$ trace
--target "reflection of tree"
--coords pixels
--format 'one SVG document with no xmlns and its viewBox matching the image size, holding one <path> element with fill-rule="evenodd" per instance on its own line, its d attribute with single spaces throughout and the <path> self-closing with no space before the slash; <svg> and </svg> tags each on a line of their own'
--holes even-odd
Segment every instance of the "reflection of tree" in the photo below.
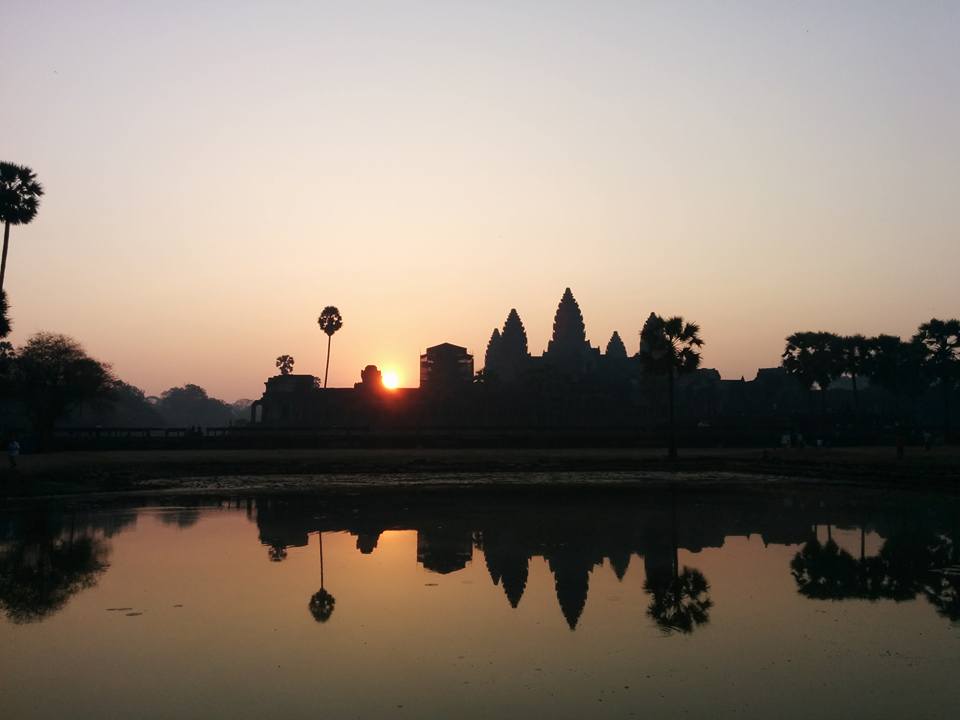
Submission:
<svg viewBox="0 0 960 720">
<path fill-rule="evenodd" d="M 791 562 L 791 572 L 795 579 L 800 593 L 808 597 L 818 599 L 836 599 L 853 596 L 857 588 L 858 563 L 850 554 L 843 550 L 830 538 L 824 545 L 814 537 L 796 554 Z"/>
<path fill-rule="evenodd" d="M 309 603 L 309 610 L 315 621 L 324 623 L 330 619 L 335 605 L 335 598 L 324 588 L 324 567 L 322 537 L 322 532 L 319 532 L 320 574 L 321 587 L 319 591 L 311 596 Z"/>
<path fill-rule="evenodd" d="M 644 588 L 652 597 L 647 613 L 663 631 L 671 632 L 691 633 L 698 626 L 706 624 L 709 620 L 709 611 L 713 604 L 709 596 L 710 586 L 702 572 L 696 569 L 683 567 L 682 571 L 671 576 L 647 578 Z"/>
<path fill-rule="evenodd" d="M 838 600 L 853 599 L 908 601 L 921 594 L 936 608 L 938 613 L 954 621 L 960 620 L 960 571 L 950 564 L 954 561 L 953 540 L 947 537 L 936 535 L 924 529 L 899 527 L 888 536 L 876 557 L 865 557 L 863 533 L 861 528 L 861 550 L 859 560 L 840 548 L 831 538 L 823 545 L 816 539 L 809 540 L 791 560 L 791 572 L 796 580 L 799 592 L 809 598 Z"/>
<path fill-rule="evenodd" d="M 159 515 L 160 522 L 166 525 L 170 525 L 175 526 L 181 529 L 185 529 L 190 527 L 197 523 L 200 517 L 200 509 L 192 507 L 185 507 L 181 508 L 177 508 L 170 512 L 164 512 Z"/>
<path fill-rule="evenodd" d="M 287 550 L 285 546 L 277 544 L 273 544 L 268 547 L 268 557 L 271 562 L 280 562 L 286 559 L 287 555 Z"/>
<path fill-rule="evenodd" d="M 73 595 L 96 584 L 99 575 L 107 569 L 108 544 L 100 538 L 85 536 L 77 538 L 29 540 L 14 543 L 0 554 L 0 605 L 13 623 L 28 623 L 41 621 L 61 610 Z"/>
</svg>

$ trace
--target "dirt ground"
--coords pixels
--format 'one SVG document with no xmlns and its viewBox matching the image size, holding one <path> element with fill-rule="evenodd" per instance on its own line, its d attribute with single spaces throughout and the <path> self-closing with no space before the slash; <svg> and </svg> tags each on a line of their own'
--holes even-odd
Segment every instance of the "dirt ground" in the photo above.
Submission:
<svg viewBox="0 0 960 720">
<path fill-rule="evenodd" d="M 662 449 L 330 449 L 119 451 L 68 452 L 21 456 L 17 470 L 0 470 L 0 492 L 10 497 L 173 488 L 190 489 L 292 485 L 303 489 L 345 485 L 366 486 L 403 483 L 418 484 L 548 485 L 556 482 L 594 485 L 599 482 L 643 485 L 672 478 L 689 482 L 760 482 L 773 478 L 794 478 L 832 483 L 887 484 L 960 488 L 960 447 L 908 448 L 905 457 L 898 460 L 892 447 L 866 447 L 830 449 L 682 449 L 678 460 L 670 462 Z"/>
</svg>

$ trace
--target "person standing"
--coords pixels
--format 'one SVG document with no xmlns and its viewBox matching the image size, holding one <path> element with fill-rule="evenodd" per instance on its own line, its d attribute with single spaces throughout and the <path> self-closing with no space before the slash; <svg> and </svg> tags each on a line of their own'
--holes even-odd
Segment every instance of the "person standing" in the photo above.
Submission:
<svg viewBox="0 0 960 720">
<path fill-rule="evenodd" d="M 10 467 L 12 470 L 16 469 L 20 452 L 20 444 L 16 438 L 12 438 L 8 444 L 7 449 L 7 453 Z"/>
</svg>

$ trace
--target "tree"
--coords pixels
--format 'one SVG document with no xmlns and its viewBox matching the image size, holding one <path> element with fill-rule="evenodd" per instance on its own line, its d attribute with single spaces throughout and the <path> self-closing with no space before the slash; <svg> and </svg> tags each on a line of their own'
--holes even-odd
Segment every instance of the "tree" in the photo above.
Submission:
<svg viewBox="0 0 960 720">
<path fill-rule="evenodd" d="M 33 171 L 28 167 L 0 161 L 0 219 L 4 224 L 4 235 L 2 251 L 2 259 L 0 259 L 0 292 L 3 288 L 8 249 L 10 226 L 30 223 L 34 218 L 38 210 L 40 199 L 44 192 Z"/>
<path fill-rule="evenodd" d="M 166 423 L 173 426 L 201 426 L 212 427 L 228 425 L 233 417 L 230 406 L 223 401 L 209 396 L 204 388 L 194 384 L 187 384 L 181 387 L 170 388 L 162 393 L 158 408 Z"/>
<path fill-rule="evenodd" d="M 826 417 L 826 394 L 830 385 L 842 372 L 840 360 L 839 348 L 841 341 L 837 335 L 826 332 L 807 332 L 793 333 L 786 340 L 786 346 L 782 356 L 782 366 L 789 373 L 798 379 L 807 390 L 811 390 L 815 384 L 820 391 L 821 416 Z"/>
<path fill-rule="evenodd" d="M 944 440 L 948 441 L 950 429 L 950 401 L 953 388 L 960 379 L 960 320 L 955 319 L 947 320 L 932 319 L 921 325 L 913 340 L 922 346 L 924 351 L 923 362 L 926 375 L 940 386 L 943 398 L 944 418 L 943 416 Z"/>
<path fill-rule="evenodd" d="M 295 361 L 293 357 L 287 354 L 279 356 L 276 360 L 276 366 L 280 371 L 281 375 L 289 375 L 293 369 Z"/>
<path fill-rule="evenodd" d="M 326 388 L 328 376 L 330 355 L 330 347 L 333 334 L 337 332 L 342 326 L 342 318 L 338 309 L 334 306 L 326 306 L 321 313 L 318 319 L 318 323 L 321 330 L 328 336 L 328 343 L 325 374 L 324 375 L 324 388 Z"/>
<path fill-rule="evenodd" d="M 899 337 L 881 334 L 869 340 L 865 369 L 865 373 L 871 383 L 883 389 L 893 397 L 896 418 L 901 418 L 903 400 L 912 400 L 921 394 L 928 384 L 922 373 L 923 358 L 925 351 L 919 342 L 904 342 Z"/>
<path fill-rule="evenodd" d="M 840 371 L 851 378 L 854 409 L 855 414 L 859 414 L 858 393 L 858 378 L 866 374 L 870 360 L 871 345 L 865 336 L 858 334 L 842 337 L 838 345 L 838 359 Z"/>
<path fill-rule="evenodd" d="M 64 335 L 38 332 L 16 353 L 15 368 L 15 381 L 17 392 L 27 408 L 36 430 L 46 437 L 51 433 L 58 420 L 84 403 L 101 400 L 109 401 L 115 381 L 108 366 L 88 356 L 78 342 Z"/>
<path fill-rule="evenodd" d="M 705 344 L 699 336 L 700 329 L 697 324 L 686 322 L 679 316 L 666 319 L 654 314 L 644 325 L 641 335 L 640 363 L 644 370 L 654 375 L 664 375 L 667 379 L 668 395 L 669 457 L 674 460 L 677 456 L 674 410 L 674 386 L 676 376 L 693 372 L 698 368 L 701 360 L 700 348 Z"/>
</svg>

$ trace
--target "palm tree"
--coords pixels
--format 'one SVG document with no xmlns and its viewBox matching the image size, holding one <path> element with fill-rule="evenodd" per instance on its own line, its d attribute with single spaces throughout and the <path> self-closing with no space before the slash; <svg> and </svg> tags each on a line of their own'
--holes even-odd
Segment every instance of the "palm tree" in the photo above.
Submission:
<svg viewBox="0 0 960 720">
<path fill-rule="evenodd" d="M 28 167 L 0 161 L 0 219 L 4 224 L 4 235 L 2 253 L 0 261 L 0 292 L 3 288 L 9 240 L 10 225 L 27 224 L 33 220 L 39 207 L 39 200 L 44 192 L 33 171 Z"/>
<path fill-rule="evenodd" d="M 318 319 L 318 323 L 321 329 L 328 337 L 328 343 L 326 365 L 324 377 L 324 388 L 327 388 L 327 378 L 329 369 L 330 347 L 332 335 L 340 329 L 343 323 L 341 315 L 338 309 L 334 306 L 328 306 L 323 309 Z"/>
<path fill-rule="evenodd" d="M 311 614 L 316 621 L 322 623 L 328 621 L 332 614 L 335 604 L 335 598 L 324 588 L 324 572 L 322 538 L 322 532 L 318 532 L 320 556 L 320 574 L 321 586 L 320 590 L 311 597 L 308 606 Z"/>
<path fill-rule="evenodd" d="M 871 344 L 866 337 L 861 334 L 842 337 L 838 348 L 840 370 L 851 377 L 854 411 L 855 416 L 859 416 L 858 389 L 858 378 L 866 374 L 870 358 Z"/>
<path fill-rule="evenodd" d="M 282 375 L 287 375 L 291 373 L 293 369 L 295 361 L 293 357 L 287 354 L 279 356 L 276 360 L 276 366 L 280 371 Z"/>
<path fill-rule="evenodd" d="M 699 350 L 704 344 L 699 335 L 700 328 L 697 324 L 685 322 L 680 316 L 665 319 L 658 315 L 651 314 L 641 330 L 641 344 L 639 356 L 642 367 L 651 374 L 666 375 L 668 390 L 669 457 L 674 460 L 677 456 L 674 414 L 674 392 L 675 376 L 692 372 L 699 367 L 701 356 Z"/>
<path fill-rule="evenodd" d="M 923 362 L 928 375 L 940 385 L 943 396 L 944 418 L 944 441 L 949 442 L 950 418 L 950 398 L 952 389 L 960 377 L 960 320 L 955 319 L 947 320 L 932 319 L 921 325 L 913 340 L 923 346 L 924 350 Z"/>
</svg>

